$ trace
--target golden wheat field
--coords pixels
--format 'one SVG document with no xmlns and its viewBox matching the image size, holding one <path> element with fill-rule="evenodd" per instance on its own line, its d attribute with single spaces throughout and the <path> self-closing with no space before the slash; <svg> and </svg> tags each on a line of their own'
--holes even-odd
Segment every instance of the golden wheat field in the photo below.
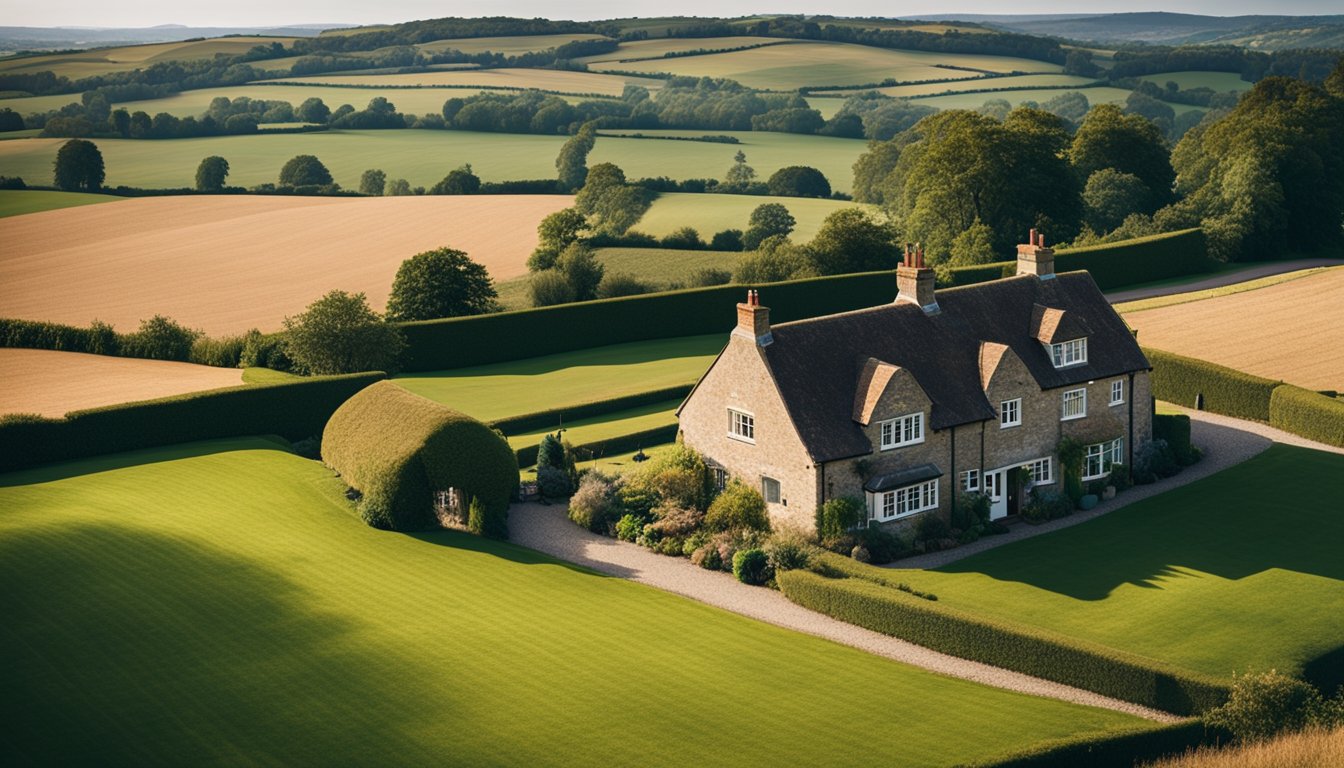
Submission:
<svg viewBox="0 0 1344 768">
<path fill-rule="evenodd" d="M 1153 763 L 1147 768 L 1337 768 L 1344 765 L 1344 727 L 1328 731 L 1313 729 L 1298 733 L 1283 735 L 1267 741 L 1217 749 L 1204 748 L 1194 752 Z"/>
<path fill-rule="evenodd" d="M 1206 360 L 1262 376 L 1313 389 L 1344 389 L 1344 266 L 1254 290 L 1125 314 L 1124 318 L 1139 334 L 1140 344 Z"/>
<path fill-rule="evenodd" d="M 58 418 L 70 411 L 169 396 L 191 392 L 239 385 L 243 383 L 241 369 L 220 368 L 180 362 L 137 359 L 58 351 L 5 348 L 0 353 L 0 414 L 26 413 Z"/>
<path fill-rule="evenodd" d="M 332 289 L 365 292 L 376 309 L 383 309 L 395 272 L 403 260 L 419 252 L 451 245 L 486 266 L 497 280 L 525 274 L 525 260 L 537 244 L 536 227 L 542 217 L 573 203 L 568 195 L 359 198 L 244 196 L 157 197 L 14 216 L 4 220 L 4 246 L 0 250 L 0 316 L 84 325 L 95 319 L 114 324 L 121 331 L 133 330 L 142 319 L 161 314 L 213 335 L 279 329 L 283 319 Z"/>
</svg>

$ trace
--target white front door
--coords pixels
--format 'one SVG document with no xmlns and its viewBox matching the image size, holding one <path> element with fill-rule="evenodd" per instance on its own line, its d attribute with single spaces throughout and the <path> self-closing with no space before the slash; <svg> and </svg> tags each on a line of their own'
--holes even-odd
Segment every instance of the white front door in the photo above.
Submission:
<svg viewBox="0 0 1344 768">
<path fill-rule="evenodd" d="M 1006 469 L 986 473 L 984 477 L 985 481 L 985 491 L 991 501 L 990 512 L 990 520 L 996 520 L 1007 516 L 1007 497 L 1004 488 Z"/>
</svg>

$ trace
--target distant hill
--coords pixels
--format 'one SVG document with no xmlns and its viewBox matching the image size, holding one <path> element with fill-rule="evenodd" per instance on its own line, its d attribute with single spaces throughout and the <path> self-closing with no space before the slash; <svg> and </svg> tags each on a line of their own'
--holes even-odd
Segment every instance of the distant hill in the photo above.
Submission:
<svg viewBox="0 0 1344 768">
<path fill-rule="evenodd" d="M 312 37 L 327 29 L 349 26 L 342 24 L 307 24 L 285 27 L 191 27 L 179 25 L 164 25 L 141 28 L 37 27 L 0 26 L 0 52 L 82 49 L 121 45 L 177 41 L 192 38 L 217 37 L 231 35 L 294 37 Z"/>
<path fill-rule="evenodd" d="M 991 15 L 959 14 L 910 17 L 926 20 L 947 20 L 970 21 L 1005 30 L 1101 43 L 1148 43 L 1168 45 L 1208 44 L 1229 44 L 1267 51 L 1295 48 L 1344 48 L 1344 15 L 1312 16 L 1276 16 L 1266 15 L 1221 17 L 1161 12 L 1057 15 Z"/>
</svg>

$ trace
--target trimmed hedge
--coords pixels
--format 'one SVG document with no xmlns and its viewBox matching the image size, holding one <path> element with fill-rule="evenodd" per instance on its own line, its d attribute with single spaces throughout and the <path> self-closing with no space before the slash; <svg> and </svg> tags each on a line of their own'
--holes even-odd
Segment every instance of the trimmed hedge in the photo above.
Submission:
<svg viewBox="0 0 1344 768">
<path fill-rule="evenodd" d="M 1275 388 L 1270 396 L 1269 422 L 1272 426 L 1313 440 L 1344 448 L 1344 400 L 1330 397 L 1292 385 L 1285 384 Z"/>
<path fill-rule="evenodd" d="M 1142 349 L 1153 366 L 1150 381 L 1154 397 L 1194 409 L 1198 394 L 1204 397 L 1203 409 L 1216 413 L 1265 422 L 1270 422 L 1270 404 L 1272 393 L 1281 383 L 1204 361 L 1150 348 Z"/>
<path fill-rule="evenodd" d="M 1012 626 L 917 597 L 861 579 L 832 579 L 807 571 L 786 571 L 776 576 L 779 589 L 794 603 L 852 624 L 917 643 L 934 650 L 1047 679 L 1168 712 L 1185 715 L 1196 714 L 1221 704 L 1228 697 L 1229 683 L 1214 678 L 1182 670 L 1096 644 L 1024 626 Z"/>
<path fill-rule="evenodd" d="M 1206 238 L 1201 229 L 1191 229 L 1112 243 L 1057 251 L 1055 258 L 1056 272 L 1087 270 L 1102 290 L 1109 290 L 1128 285 L 1175 278 L 1210 271 L 1215 265 L 1208 255 Z"/>
<path fill-rule="evenodd" d="M 559 408 L 528 414 L 504 418 L 491 422 L 490 425 L 506 434 L 529 432 L 558 426 L 562 418 L 571 422 L 581 419 L 598 416 L 678 398 L 684 399 L 693 387 L 692 383 L 668 388 Z"/>
<path fill-rule="evenodd" d="M 1082 765 L 1091 768 L 1128 768 L 1169 755 L 1180 754 L 1204 744 L 1213 744 L 1228 741 L 1229 735 L 1210 728 L 1196 718 L 1173 724 L 1140 728 L 1118 732 L 1079 735 L 1075 737 L 1041 742 L 1027 749 L 998 758 L 972 764 L 973 768 L 1075 768 Z"/>
<path fill-rule="evenodd" d="M 986 282 L 1016 275 L 1016 261 L 1003 261 L 971 266 L 953 267 L 949 269 L 950 279 L 946 284 L 940 283 L 938 287 L 955 287 Z"/>
<path fill-rule="evenodd" d="M 1189 416 L 1184 414 L 1153 414 L 1153 439 L 1161 439 L 1166 441 L 1171 449 L 1178 463 L 1182 466 L 1187 466 L 1195 462 L 1195 457 L 1191 439 L 1191 421 Z"/>
<path fill-rule="evenodd" d="M 506 516 L 509 503 L 519 485 L 518 467 L 513 453 L 500 435 L 484 423 L 408 391 L 388 380 L 368 386 L 340 406 L 325 425 L 321 449 L 323 462 L 339 473 L 348 485 L 363 494 L 359 509 L 366 522 L 375 527 L 402 531 L 434 529 L 440 526 L 434 508 L 434 491 L 458 488 L 464 507 L 474 500 L 483 506 L 483 515 L 472 515 L 484 534 L 507 538 Z"/>
<path fill-rule="evenodd" d="M 276 434 L 293 441 L 319 434 L 333 412 L 358 391 L 387 377 L 381 371 L 261 385 L 249 385 L 192 393 L 166 398 L 71 412 L 61 419 L 10 417 L 0 420 L 0 472 L 47 463 L 185 442 L 237 436 Z"/>
<path fill-rule="evenodd" d="M 673 424 L 599 441 L 575 445 L 575 451 L 591 451 L 594 457 L 599 457 L 622 453 L 674 441 L 680 426 Z M 531 466 L 536 463 L 540 445 L 518 448 L 515 453 L 519 467 Z"/>
</svg>

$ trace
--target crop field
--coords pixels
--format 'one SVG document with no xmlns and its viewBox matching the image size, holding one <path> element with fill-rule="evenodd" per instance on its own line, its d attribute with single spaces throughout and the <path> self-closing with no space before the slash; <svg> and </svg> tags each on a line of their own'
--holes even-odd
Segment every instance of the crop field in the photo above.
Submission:
<svg viewBox="0 0 1344 768">
<path fill-rule="evenodd" d="M 342 85 L 349 86 L 440 86 L 453 85 L 486 88 L 537 89 L 558 92 L 620 96 L 626 84 L 637 84 L 655 91 L 663 85 L 661 80 L 648 78 L 585 72 L 520 68 L 504 68 L 485 70 L 436 70 L 417 73 L 373 75 L 349 75 L 333 74 L 286 78 L 285 83 Z"/>
<path fill-rule="evenodd" d="M 258 45 L 279 42 L 288 46 L 295 38 L 275 37 L 238 36 L 179 42 L 173 42 L 94 49 L 69 53 L 58 53 L 16 58 L 0 61 L 0 74 L 28 73 L 50 70 L 57 75 L 75 79 L 148 67 L 161 61 L 211 59 L 217 54 L 240 55 Z"/>
<path fill-rule="evenodd" d="M 366 292 L 374 308 L 382 309 L 399 263 L 416 253 L 448 245 L 467 252 L 500 279 L 525 273 L 525 260 L 536 245 L 536 227 L 541 218 L 572 203 L 569 196 L 441 196 L 361 198 L 229 196 L 148 197 L 5 219 L 6 247 L 0 251 L 0 303 L 5 316 L 84 325 L 97 318 L 127 332 L 156 313 L 212 334 L 242 333 L 248 329 L 277 330 L 285 316 L 294 314 L 332 289 Z"/>
<path fill-rule="evenodd" d="M 1210 298 L 1139 311 L 1127 311 L 1124 316 L 1144 345 L 1209 361 L 1268 378 L 1281 380 L 1311 389 L 1344 390 L 1344 301 L 1344 268 L 1334 268 L 1260 288 L 1232 293 L 1216 293 Z"/>
<path fill-rule="evenodd" d="M 1140 79 L 1152 82 L 1165 87 L 1166 82 L 1175 81 L 1181 89 L 1190 89 L 1206 87 L 1218 92 L 1235 91 L 1242 91 L 1250 89 L 1253 83 L 1241 79 L 1240 74 L 1227 72 L 1195 71 L 1179 71 L 1142 76 Z"/>
<path fill-rule="evenodd" d="M 49 417 L 59 417 L 70 411 L 169 396 L 243 384 L 242 370 L 221 368 L 178 362 L 127 358 L 59 351 L 0 348 L 0 379 L 5 383 L 0 389 L 0 414 L 33 413 Z"/>
<path fill-rule="evenodd" d="M 381 764 L 537 765 L 542 763 L 676 765 L 697 754 L 732 765 L 851 764 L 870 758 L 872 741 L 853 737 L 890 727 L 892 710 L 901 711 L 902 764 L 934 766 L 981 760 L 1046 739 L 1146 725 L 1133 717 L 1013 693 L 939 676 L 842 646 L 747 619 L 625 580 L 601 576 L 516 546 L 449 531 L 409 535 L 377 531 L 360 522 L 332 472 L 262 439 L 237 439 L 117 455 L 0 477 L 0 647 L 0 686 L 23 705 L 6 708 L 5 752 L 16 764 Z M 732 695 L 705 695 L 706 681 L 730 681 Z M 638 715 L 639 728 L 612 727 L 623 713 Z M 818 711 L 846 728 L 816 728 Z M 637 658 L 637 672 L 613 661 Z"/>
<path fill-rule="evenodd" d="M 938 66 L 953 65 L 996 72 L 1058 73 L 1063 67 L 1044 62 L 1021 58 L 884 49 L 846 43 L 801 42 L 736 51 L 674 58 L 618 63 L 611 62 L 592 65 L 593 70 L 619 70 L 629 72 L 669 72 L 677 75 L 730 78 L 751 87 L 778 90 L 795 90 L 804 86 L 867 84 L 894 78 L 899 81 L 911 81 L 954 78 L 967 73 Z"/>
<path fill-rule="evenodd" d="M 695 51 L 724 51 L 751 46 L 793 44 L 794 41 L 777 38 L 750 36 L 732 36 L 726 37 L 691 38 L 658 38 L 620 43 L 616 51 L 581 58 L 576 60 L 589 65 L 604 63 L 610 68 L 620 69 L 619 63 L 638 60 L 661 59 L 665 54 Z"/>
<path fill-rule="evenodd" d="M 1080 87 L 1093 83 L 1096 79 L 1064 74 L 1034 74 L 994 78 L 972 78 L 870 89 L 889 96 L 905 98 L 955 92 L 983 91 L 1002 88 L 1031 88 L 1040 89 L 1071 86 Z"/>
<path fill-rule="evenodd" d="M 51 190 L 0 190 L 0 218 L 30 213 L 124 200 L 124 198 L 101 194 L 49 191 Z"/>
<path fill-rule="evenodd" d="M 776 203 L 784 205 L 798 222 L 790 237 L 797 242 L 804 243 L 812 239 L 820 228 L 826 216 L 837 210 L 856 205 L 848 201 L 811 198 L 774 197 L 747 195 L 665 193 L 659 197 L 633 229 L 657 236 L 662 236 L 682 227 L 693 226 L 706 241 L 717 231 L 733 228 L 745 230 L 751 213 L 759 204 Z"/>
<path fill-rule="evenodd" d="M 1338 502 L 1344 494 L 1344 456 L 1277 444 L 1259 456 L 1207 478 L 1165 492 L 1086 523 L 978 554 L 934 571 L 895 570 L 902 581 L 937 595 L 941 604 L 1090 640 L 1199 672 L 1225 677 L 1251 670 L 1277 669 L 1294 674 L 1324 672 L 1314 661 L 1340 651 L 1344 638 L 1344 559 L 1338 556 L 1344 530 Z"/>
<path fill-rule="evenodd" d="M 724 334 L 708 335 L 628 343 L 471 368 L 396 376 L 395 382 L 413 392 L 473 416 L 488 421 L 693 383 L 706 371 L 727 340 Z"/>
<path fill-rule="evenodd" d="M 603 35 L 587 33 L 566 33 L 562 34 L 444 39 L 416 45 L 418 49 L 427 53 L 438 53 L 450 50 L 455 50 L 469 54 L 489 52 L 511 55 L 549 50 L 573 41 L 584 40 L 605 39 Z"/>
</svg>

